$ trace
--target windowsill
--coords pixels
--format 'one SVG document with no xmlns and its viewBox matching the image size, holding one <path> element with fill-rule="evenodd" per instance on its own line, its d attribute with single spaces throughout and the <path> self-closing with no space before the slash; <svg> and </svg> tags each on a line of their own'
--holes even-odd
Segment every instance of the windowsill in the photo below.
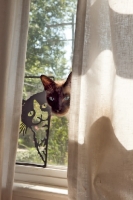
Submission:
<svg viewBox="0 0 133 200">
<path fill-rule="evenodd" d="M 65 167 L 60 167 L 50 166 L 46 168 L 31 167 L 23 166 L 16 166 L 15 174 L 15 178 L 13 190 L 13 200 L 45 200 L 66 200 L 68 199 L 67 180 L 67 168 Z"/>
<path fill-rule="evenodd" d="M 13 192 L 13 200 L 22 199 L 22 200 L 26 199 L 31 200 L 29 199 L 40 200 L 44 199 L 47 200 L 67 200 L 68 198 L 68 192 L 67 188 L 56 187 L 52 186 L 46 186 L 24 183 L 20 183 L 16 182 L 14 183 Z"/>
</svg>

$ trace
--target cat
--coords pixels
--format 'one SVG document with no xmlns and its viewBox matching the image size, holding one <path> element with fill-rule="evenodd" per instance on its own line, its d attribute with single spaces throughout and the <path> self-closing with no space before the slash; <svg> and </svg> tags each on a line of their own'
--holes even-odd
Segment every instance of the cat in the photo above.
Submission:
<svg viewBox="0 0 133 200">
<path fill-rule="evenodd" d="M 45 91 L 32 95 L 29 99 L 25 100 L 23 100 L 22 105 L 21 121 L 20 126 L 20 133 L 24 133 L 22 134 L 25 135 L 27 131 L 27 127 L 28 128 L 32 129 L 31 128 L 37 125 L 43 121 L 44 121 L 43 116 L 44 118 L 44 113 L 47 112 L 48 114 L 47 113 L 48 117 L 50 114 L 50 110 L 48 106 L 47 108 L 45 97 Z M 40 116 L 35 116 L 39 113 L 37 112 L 40 112 Z"/>
<path fill-rule="evenodd" d="M 65 81 L 53 81 L 52 79 L 45 75 L 41 75 L 40 77 L 44 87 L 44 89 L 46 93 L 46 99 L 48 104 L 51 108 L 52 113 L 55 115 L 60 117 L 64 116 L 68 117 L 67 116 L 70 106 L 70 100 L 71 86 L 71 82 L 72 72 L 71 72 L 68 77 Z"/>
<path fill-rule="evenodd" d="M 34 163 L 33 165 L 46 167 L 47 159 L 47 155 L 48 141 L 50 125 L 50 119 L 51 113 L 50 108 L 47 104 L 45 97 L 45 91 L 38 93 L 33 95 L 29 98 L 27 100 L 23 100 L 22 103 L 22 107 L 21 120 L 20 125 L 19 134 L 23 134 L 24 138 L 23 139 L 26 143 L 27 145 L 28 138 L 30 138 L 30 136 L 31 132 L 33 135 L 33 142 L 38 153 L 43 163 L 43 165 L 41 164 L 36 164 Z M 19 145 L 24 148 L 25 146 L 27 149 L 26 145 L 22 145 L 24 144 L 20 142 Z M 27 165 L 32 165 L 32 160 L 29 164 L 29 160 Z M 17 164 L 21 165 L 22 163 L 18 161 L 17 160 Z M 25 137 L 26 134 L 30 135 L 28 137 L 27 136 Z"/>
</svg>

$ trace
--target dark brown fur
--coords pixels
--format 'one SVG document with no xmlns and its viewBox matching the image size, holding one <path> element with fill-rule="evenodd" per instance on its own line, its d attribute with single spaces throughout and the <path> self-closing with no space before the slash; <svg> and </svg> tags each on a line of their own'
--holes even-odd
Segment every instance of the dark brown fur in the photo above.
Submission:
<svg viewBox="0 0 133 200">
<path fill-rule="evenodd" d="M 58 116 L 63 116 L 68 112 L 70 105 L 70 100 L 71 82 L 71 77 L 72 73 L 70 73 L 66 81 L 56 82 L 51 79 L 48 77 L 44 75 L 41 75 L 41 80 L 44 86 L 44 88 L 46 92 L 46 97 L 48 105 L 51 107 L 53 113 Z"/>
</svg>

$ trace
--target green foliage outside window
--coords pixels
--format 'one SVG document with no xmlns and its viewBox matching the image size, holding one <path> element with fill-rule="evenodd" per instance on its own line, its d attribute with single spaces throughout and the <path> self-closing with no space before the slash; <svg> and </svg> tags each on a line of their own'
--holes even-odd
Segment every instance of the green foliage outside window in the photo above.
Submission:
<svg viewBox="0 0 133 200">
<path fill-rule="evenodd" d="M 28 39 L 26 61 L 25 76 L 39 76 L 42 74 L 44 74 L 55 77 L 58 81 L 67 77 L 71 69 L 72 47 L 72 43 L 74 38 L 71 37 L 69 41 L 66 37 L 67 32 L 65 27 L 74 28 L 74 23 L 73 18 L 76 12 L 76 0 L 31 0 L 31 4 L 29 22 L 29 26 Z M 68 131 L 68 122 L 66 118 L 59 118 L 52 116 L 50 131 L 50 134 L 48 150 L 48 163 L 52 164 L 67 165 L 67 153 Z M 34 147 L 33 139 L 32 135 L 29 130 L 26 135 L 20 135 L 19 140 L 17 156 L 17 161 L 23 161 L 27 162 L 32 160 L 32 162 L 41 163 L 41 159 L 37 157 L 37 153 Z M 30 96 L 43 90 L 41 82 L 39 78 L 25 78 L 24 88 L 23 93 L 23 98 L 27 100 Z M 69 46 L 70 57 L 66 56 L 66 52 L 65 45 L 71 44 L 70 48 Z"/>
</svg>

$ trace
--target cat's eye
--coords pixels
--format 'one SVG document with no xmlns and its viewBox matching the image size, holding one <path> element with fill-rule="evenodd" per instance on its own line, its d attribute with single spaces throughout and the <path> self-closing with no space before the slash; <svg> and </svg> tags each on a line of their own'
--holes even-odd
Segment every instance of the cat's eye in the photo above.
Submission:
<svg viewBox="0 0 133 200">
<path fill-rule="evenodd" d="M 47 103 L 46 103 L 42 105 L 41 108 L 44 109 L 47 107 Z"/>
<path fill-rule="evenodd" d="M 68 96 L 67 94 L 64 98 L 64 100 L 69 100 L 70 98 L 69 94 Z"/>
<path fill-rule="evenodd" d="M 50 96 L 49 99 L 50 101 L 54 101 L 56 99 L 54 97 Z"/>
<path fill-rule="evenodd" d="M 33 116 L 34 112 L 32 111 L 31 110 L 28 114 L 29 118 L 31 116 Z"/>
</svg>

